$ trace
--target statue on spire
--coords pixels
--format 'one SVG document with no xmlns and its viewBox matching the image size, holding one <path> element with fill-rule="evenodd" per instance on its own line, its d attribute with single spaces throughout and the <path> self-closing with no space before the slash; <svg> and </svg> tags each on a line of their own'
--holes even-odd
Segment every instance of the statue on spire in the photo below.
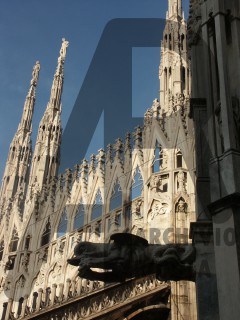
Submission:
<svg viewBox="0 0 240 320">
<path fill-rule="evenodd" d="M 60 51 L 60 56 L 61 60 L 63 60 L 64 62 L 66 55 L 66 50 L 69 45 L 69 42 L 64 39 L 66 38 L 63 38 L 62 41 L 62 45 Z"/>
<path fill-rule="evenodd" d="M 31 84 L 36 84 L 39 76 L 40 66 L 40 62 L 38 61 L 36 61 L 35 66 L 34 64 L 32 75 L 32 79 Z"/>
</svg>

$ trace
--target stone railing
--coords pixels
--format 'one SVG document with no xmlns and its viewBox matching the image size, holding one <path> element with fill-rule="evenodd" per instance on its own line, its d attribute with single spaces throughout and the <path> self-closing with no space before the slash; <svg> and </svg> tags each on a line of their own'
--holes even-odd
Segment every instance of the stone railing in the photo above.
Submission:
<svg viewBox="0 0 240 320">
<path fill-rule="evenodd" d="M 5 306 L 5 315 L 4 320 L 17 319 L 73 319 L 70 317 L 77 314 L 77 319 L 88 319 L 88 317 L 104 312 L 108 312 L 117 307 L 123 306 L 128 304 L 135 300 L 155 292 L 156 291 L 169 290 L 169 284 L 158 281 L 153 274 L 152 276 L 144 277 L 139 279 L 129 280 L 122 284 L 118 284 L 105 286 L 104 284 L 96 281 L 89 281 L 80 279 L 76 282 L 69 279 L 65 284 L 53 284 L 51 289 L 49 288 L 43 289 L 39 288 L 37 293 L 33 293 L 32 306 L 29 305 L 30 301 L 29 297 L 26 295 L 21 303 L 21 308 L 18 307 L 18 315 L 12 312 L 13 301 L 11 298 Z M 34 295 L 36 297 L 33 304 Z"/>
</svg>

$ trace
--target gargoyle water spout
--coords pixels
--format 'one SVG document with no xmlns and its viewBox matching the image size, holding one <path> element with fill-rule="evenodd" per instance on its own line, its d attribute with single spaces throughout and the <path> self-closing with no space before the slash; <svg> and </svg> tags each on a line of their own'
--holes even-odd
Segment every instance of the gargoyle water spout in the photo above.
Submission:
<svg viewBox="0 0 240 320">
<path fill-rule="evenodd" d="M 188 244 L 178 244 L 158 245 L 149 244 L 147 240 L 135 235 L 127 233 L 117 233 L 110 237 L 111 243 L 100 243 L 82 242 L 78 243 L 74 249 L 74 257 L 68 260 L 69 264 L 79 267 L 79 276 L 91 280 L 95 280 L 109 282 L 121 282 L 129 278 L 144 276 L 150 274 L 156 273 L 156 277 L 162 281 L 170 281 L 168 280 L 178 281 L 183 280 L 194 281 L 195 277 L 195 273 L 193 268 L 193 264 L 195 260 L 195 248 Z M 91 270 L 95 268 L 103 269 L 103 272 Z"/>
</svg>

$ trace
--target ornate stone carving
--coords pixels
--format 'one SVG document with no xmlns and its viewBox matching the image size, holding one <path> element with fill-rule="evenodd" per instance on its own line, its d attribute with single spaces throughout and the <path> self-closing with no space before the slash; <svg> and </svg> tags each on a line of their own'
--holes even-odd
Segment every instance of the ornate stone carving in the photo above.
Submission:
<svg viewBox="0 0 240 320">
<path fill-rule="evenodd" d="M 94 242 L 94 241 L 98 241 L 100 236 L 100 225 L 98 221 L 95 221 L 91 224 L 90 235 L 89 239 Z"/>
<path fill-rule="evenodd" d="M 51 278 L 57 281 L 61 277 L 62 271 L 62 264 L 58 261 L 57 261 L 50 275 L 51 275 Z"/>
<path fill-rule="evenodd" d="M 159 202 L 161 201 L 154 200 L 151 207 L 151 220 L 152 220 L 157 217 L 157 216 L 166 214 L 168 210 L 168 205 L 165 203 Z"/>
<path fill-rule="evenodd" d="M 64 247 L 65 245 L 63 241 L 61 240 L 63 239 L 58 239 L 56 243 L 55 251 L 55 255 L 59 255 L 62 256 L 64 251 Z"/>
<path fill-rule="evenodd" d="M 17 287 L 22 288 L 24 288 L 26 280 L 24 276 L 22 275 L 17 282 L 16 286 L 17 284 Z"/>
<path fill-rule="evenodd" d="M 28 252 L 24 252 L 23 256 L 22 254 L 21 263 L 22 267 L 25 272 L 28 272 L 28 268 L 30 257 L 29 253 Z"/>
<path fill-rule="evenodd" d="M 141 199 L 139 199 L 133 203 L 132 213 L 136 216 L 135 217 L 139 219 L 140 218 L 142 218 L 141 209 L 142 203 L 143 205 L 143 200 Z"/>
<path fill-rule="evenodd" d="M 160 191 L 160 188 L 162 184 L 162 180 L 161 176 L 152 176 L 150 184 L 150 191 L 151 189 L 154 193 L 158 193 L 156 192 Z"/>
<path fill-rule="evenodd" d="M 64 61 L 65 61 L 66 56 L 66 52 L 68 45 L 69 47 L 69 42 L 67 41 L 63 38 L 62 41 L 62 45 L 60 51 L 60 59 Z"/>
<path fill-rule="evenodd" d="M 43 285 L 46 275 L 46 263 L 44 263 L 41 268 L 37 276 L 37 278 L 35 284 L 36 286 L 40 286 Z"/>
<path fill-rule="evenodd" d="M 198 42 L 200 38 L 201 26 L 202 21 L 200 20 L 202 19 L 201 14 L 201 5 L 203 1 L 204 0 L 191 0 L 190 2 L 190 6 L 188 22 L 188 31 L 187 35 L 188 45 L 190 47 Z"/>
<path fill-rule="evenodd" d="M 186 192 L 186 181 L 185 174 L 182 170 L 178 172 L 177 177 L 177 191 L 180 192 Z"/>
<path fill-rule="evenodd" d="M 37 82 L 39 74 L 40 68 L 40 62 L 38 61 L 37 60 L 33 68 L 32 75 L 32 80 L 35 82 L 33 83 Z"/>
<path fill-rule="evenodd" d="M 183 198 L 180 198 L 178 202 L 177 203 L 176 208 L 176 212 L 181 214 L 184 213 L 186 214 L 187 212 L 187 204 Z"/>
<path fill-rule="evenodd" d="M 172 280 L 176 281 L 185 280 L 194 280 L 195 275 L 193 267 L 193 263 L 195 260 L 195 249 L 190 245 L 180 245 L 176 244 L 164 245 L 151 245 L 144 239 L 134 235 L 125 233 L 116 233 L 109 238 L 114 241 L 112 244 L 84 242 L 78 244 L 74 250 L 75 258 L 68 259 L 68 263 L 79 267 L 79 276 L 91 280 L 97 280 L 109 282 L 123 281 L 128 278 L 141 276 L 149 274 L 156 273 L 158 279 L 163 281 Z M 90 268 L 99 268 L 112 271 L 99 272 L 94 271 Z"/>
<path fill-rule="evenodd" d="M 46 262 L 47 260 L 48 253 L 48 249 L 46 248 L 42 248 L 39 250 L 38 257 L 38 263 Z"/>
<path fill-rule="evenodd" d="M 74 236 L 73 244 L 75 244 L 79 243 L 82 239 L 82 233 L 80 232 L 76 232 Z"/>
<path fill-rule="evenodd" d="M 151 125 L 152 123 L 152 121 L 153 113 L 151 109 L 149 109 L 145 112 L 144 117 L 144 125 L 147 127 Z"/>
<path fill-rule="evenodd" d="M 160 170 L 166 170 L 168 166 L 168 154 L 166 150 L 162 150 L 162 155 L 160 168 L 162 169 Z"/>
<path fill-rule="evenodd" d="M 5 260 L 6 261 L 5 266 L 5 270 L 11 270 L 14 264 L 14 257 L 9 256 L 8 258 L 7 256 L 7 261 Z"/>
</svg>

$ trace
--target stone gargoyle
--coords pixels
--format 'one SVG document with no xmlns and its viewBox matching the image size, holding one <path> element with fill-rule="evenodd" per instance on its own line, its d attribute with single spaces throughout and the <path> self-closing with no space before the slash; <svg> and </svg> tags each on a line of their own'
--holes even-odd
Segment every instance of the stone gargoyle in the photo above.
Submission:
<svg viewBox="0 0 240 320">
<path fill-rule="evenodd" d="M 194 281 L 195 275 L 193 264 L 195 260 L 195 248 L 188 244 L 169 244 L 165 245 L 155 244 L 149 244 L 147 240 L 138 236 L 127 233 L 115 233 L 110 238 L 110 243 L 103 243 L 81 242 L 76 245 L 74 249 L 74 257 L 68 260 L 69 264 L 80 267 L 78 275 L 82 278 L 107 282 L 122 282 L 129 278 L 139 277 L 156 273 L 156 277 L 161 281 L 178 281 L 183 280 Z M 98 270 L 103 268 L 103 271 Z"/>
</svg>

